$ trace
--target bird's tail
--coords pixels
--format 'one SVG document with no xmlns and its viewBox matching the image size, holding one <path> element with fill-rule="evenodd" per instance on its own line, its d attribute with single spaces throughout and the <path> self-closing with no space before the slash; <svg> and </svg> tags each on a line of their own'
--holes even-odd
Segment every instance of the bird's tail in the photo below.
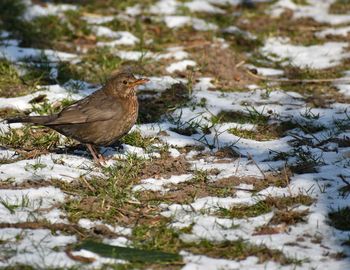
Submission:
<svg viewBox="0 0 350 270">
<path fill-rule="evenodd" d="M 44 125 L 52 120 L 53 117 L 51 116 L 16 116 L 14 117 L 6 118 L 5 121 L 10 124 L 11 123 L 30 123 L 40 125 Z"/>
</svg>

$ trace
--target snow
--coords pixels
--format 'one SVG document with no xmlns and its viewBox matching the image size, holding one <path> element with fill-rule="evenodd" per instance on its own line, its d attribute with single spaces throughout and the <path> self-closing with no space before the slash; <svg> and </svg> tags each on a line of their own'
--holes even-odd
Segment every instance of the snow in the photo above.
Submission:
<svg viewBox="0 0 350 270">
<path fill-rule="evenodd" d="M 98 24 L 98 25 L 110 22 L 116 19 L 116 16 L 98 16 L 94 14 L 86 14 L 81 18 L 84 19 L 87 23 L 92 24 Z"/>
<path fill-rule="evenodd" d="M 3 204 L 0 204 L 0 222 L 18 223 L 19 222 L 36 221 L 42 219 L 44 219 L 53 223 L 63 222 L 67 222 L 67 219 L 62 219 L 63 214 L 59 209 L 46 210 L 64 201 L 65 195 L 63 192 L 56 188 L 50 187 L 43 187 L 45 188 L 32 189 L 34 188 L 15 190 L 0 190 L 0 200 Z M 4 205 L 13 206 L 15 209 L 11 211 Z"/>
<path fill-rule="evenodd" d="M 190 2 L 187 2 L 183 5 L 186 7 L 192 12 L 202 12 L 213 13 L 222 14 L 226 12 L 222 9 L 214 6 L 209 2 L 198 0 L 194 0 Z"/>
<path fill-rule="evenodd" d="M 349 33 L 350 31 L 350 27 L 348 26 L 345 27 L 333 28 L 331 28 L 325 29 L 321 31 L 315 33 L 316 38 L 317 37 L 324 38 L 328 36 L 328 35 L 337 36 L 342 36 L 346 37 Z"/>
<path fill-rule="evenodd" d="M 274 69 L 272 68 L 258 67 L 251 65 L 244 65 L 248 68 L 251 69 L 256 70 L 259 75 L 266 76 L 276 76 L 283 75 L 283 70 Z"/>
<path fill-rule="evenodd" d="M 30 48 L 22 48 L 17 46 L 17 42 L 10 44 L 0 45 L 0 55 L 8 60 L 12 62 L 16 62 L 24 60 L 28 60 L 40 58 L 44 56 L 48 58 L 49 61 L 53 62 L 78 60 L 78 55 L 69 53 L 55 51 L 48 49 L 43 50 Z"/>
<path fill-rule="evenodd" d="M 34 93 L 18 97 L 8 98 L 0 98 L 0 108 L 11 108 L 24 111 L 33 107 L 30 101 L 39 96 L 44 94 L 49 102 L 53 103 L 62 99 L 69 98 L 73 100 L 77 100 L 82 98 L 92 93 L 98 89 L 92 87 L 77 91 L 79 93 L 71 92 L 70 88 L 68 83 L 65 88 L 59 85 L 55 85 L 45 86 L 39 87 L 38 91 Z"/>
<path fill-rule="evenodd" d="M 183 175 L 174 175 L 172 176 L 168 179 L 162 178 L 158 179 L 152 178 L 144 179 L 142 180 L 140 185 L 138 185 L 134 186 L 133 190 L 136 191 L 145 191 L 143 190 L 160 191 L 165 192 L 170 189 L 164 187 L 164 186 L 172 184 L 176 184 L 188 181 L 188 180 L 192 179 L 192 175 L 190 174 L 185 174 Z"/>
<path fill-rule="evenodd" d="M 130 236 L 132 232 L 130 228 L 126 228 L 121 226 L 112 226 L 108 224 L 106 224 L 100 221 L 92 221 L 88 219 L 83 218 L 78 221 L 78 225 L 83 228 L 88 229 L 90 229 L 94 227 L 99 225 L 103 225 L 107 227 L 108 229 L 117 234 L 126 236 Z"/>
<path fill-rule="evenodd" d="M 192 26 L 195 30 L 202 31 L 206 31 L 215 30 L 218 28 L 217 25 L 213 24 L 214 23 L 209 23 L 201 19 L 186 16 L 172 15 L 174 16 L 170 15 L 164 17 L 165 24 L 170 28 L 176 28 L 183 27 L 188 25 Z"/>
<path fill-rule="evenodd" d="M 243 36 L 250 39 L 256 39 L 256 36 L 246 31 L 244 31 L 235 26 L 229 26 L 229 27 L 222 29 L 222 32 L 227 34 L 238 35 L 238 37 L 241 36 Z"/>
<path fill-rule="evenodd" d="M 132 46 L 139 42 L 139 39 L 132 34 L 126 31 L 118 31 L 116 32 L 111 30 L 110 28 L 102 26 L 93 26 L 92 29 L 97 36 L 103 37 L 107 37 L 111 39 L 115 39 L 113 41 L 103 42 L 101 41 L 96 44 L 99 46 L 110 46 L 112 47 L 121 45 Z"/>
<path fill-rule="evenodd" d="M 40 5 L 32 4 L 30 0 L 23 0 L 23 1 L 26 6 L 26 10 L 23 16 L 24 19 L 29 21 L 32 20 L 37 17 L 53 15 L 61 14 L 65 11 L 72 10 L 77 10 L 77 6 L 68 4 L 57 4 L 47 3 L 44 5 Z"/>
<path fill-rule="evenodd" d="M 196 66 L 196 62 L 195 62 L 191 60 L 183 60 L 175 63 L 173 63 L 166 68 L 166 71 L 170 73 L 172 73 L 176 71 L 184 71 L 188 68 L 186 67 L 191 67 Z"/>
<path fill-rule="evenodd" d="M 179 3 L 175 0 L 159 0 L 159 1 L 150 7 L 149 12 L 155 14 L 165 14 L 167 15 L 176 13 Z"/>
<path fill-rule="evenodd" d="M 307 67 L 317 69 L 323 69 L 336 66 L 340 64 L 343 59 L 350 57 L 350 53 L 346 52 L 348 44 L 344 42 L 327 42 L 322 45 L 303 46 L 290 44 L 287 39 L 277 38 L 269 38 L 266 42 L 264 46 L 261 50 L 264 54 L 272 59 L 279 60 L 285 60 L 286 64 L 291 64 L 300 67 L 305 68 Z"/>
<path fill-rule="evenodd" d="M 289 258 L 300 260 L 300 265 L 283 265 L 268 258 L 261 264 L 254 255 L 243 260 L 218 258 L 181 251 L 184 261 L 183 269 L 283 269 L 348 269 L 349 258 L 335 259 L 333 255 L 342 252 L 348 256 L 349 249 L 342 244 L 350 238 L 349 231 L 338 230 L 329 224 L 329 212 L 349 206 L 349 196 L 344 196 L 340 190 L 350 178 L 349 121 L 347 100 L 341 97 L 350 97 L 350 82 L 333 82 L 341 98 L 325 107 L 308 108 L 309 95 L 289 91 L 282 85 L 272 83 L 247 85 L 245 91 L 224 91 L 216 86 L 219 79 L 212 77 L 175 77 L 176 71 L 183 71 L 190 67 L 200 70 L 192 56 L 193 49 L 185 43 L 164 45 L 160 50 L 151 48 L 155 40 L 145 39 L 147 49 L 140 48 L 140 39 L 132 32 L 107 27 L 107 23 L 114 20 L 132 22 L 137 18 L 163 24 L 171 31 L 184 27 L 192 27 L 194 31 L 211 31 L 212 38 L 228 48 L 231 42 L 220 37 L 222 33 L 254 39 L 254 35 L 233 25 L 221 29 L 203 16 L 237 16 L 237 13 L 224 14 L 233 6 L 240 4 L 241 0 L 193 0 L 189 1 L 159 0 L 126 7 L 124 11 L 103 11 L 107 14 L 83 13 L 83 17 L 98 40 L 97 46 L 108 47 L 112 54 L 126 61 L 150 61 L 166 63 L 164 70 L 169 76 L 150 76 L 150 81 L 138 88 L 140 97 L 146 100 L 152 95 L 158 97 L 176 83 L 182 83 L 189 88 L 189 101 L 181 107 L 170 108 L 166 116 L 156 123 L 138 124 L 131 130 L 140 132 L 142 136 L 156 138 L 149 149 L 123 144 L 121 151 L 111 147 L 101 148 L 103 155 L 109 158 L 106 167 L 135 155 L 148 161 L 164 157 L 159 153 L 165 149 L 172 158 L 185 158 L 190 165 L 190 170 L 179 175 L 156 175 L 144 179 L 136 177 L 130 204 L 139 204 L 137 195 L 149 190 L 165 197 L 182 183 L 191 185 L 196 171 L 206 171 L 208 175 L 207 184 L 211 185 L 223 179 L 243 179 L 224 196 L 215 193 L 198 196 L 184 203 L 168 201 L 159 203 L 160 211 L 157 215 L 169 218 L 168 226 L 178 232 L 182 241 L 189 243 L 205 240 L 213 242 L 244 240 L 247 244 L 260 245 L 281 251 Z M 52 180 L 70 183 L 82 177 L 88 181 L 95 177 L 106 178 L 105 169 L 97 167 L 85 151 L 77 151 L 71 154 L 59 154 L 54 151 L 28 159 L 11 149 L 1 148 L 0 181 L 0 221 L 14 226 L 0 229 L 0 248 L 7 256 L 0 259 L 0 267 L 28 264 L 35 269 L 81 267 L 80 263 L 69 258 L 65 251 L 67 246 L 80 241 L 73 233 L 52 232 L 48 229 L 17 229 L 14 225 L 40 221 L 46 224 L 72 224 L 62 206 L 66 200 L 77 196 L 49 185 Z M 350 14 L 331 14 L 328 9 L 334 0 L 308 0 L 305 6 L 291 0 L 268 1 L 262 0 L 250 3 L 271 2 L 264 12 L 279 17 L 288 9 L 293 11 L 292 20 L 310 18 L 324 25 L 314 31 L 315 38 L 325 39 L 323 43 L 306 46 L 282 37 L 271 35 L 264 40 L 264 45 L 254 51 L 268 57 L 255 66 L 248 64 L 251 51 L 246 54 L 245 68 L 255 69 L 260 76 L 284 76 L 283 69 L 272 68 L 283 64 L 303 68 L 324 69 L 336 67 L 350 56 L 346 40 L 350 31 Z M 237 218 L 221 215 L 217 211 L 238 206 L 251 206 L 269 197 L 279 198 L 302 195 L 308 195 L 315 200 L 310 206 L 295 205 L 285 210 L 309 211 L 304 221 L 294 225 L 270 223 L 276 209 L 254 217 Z M 241 123 L 238 119 L 225 122 L 212 121 L 224 111 L 269 116 L 269 124 L 287 121 L 297 122 L 306 126 L 322 125 L 326 129 L 316 132 L 309 132 L 297 127 L 275 138 L 264 141 L 242 138 L 231 133 L 232 128 L 251 131 L 260 130 L 254 122 Z M 32 108 L 31 99 L 45 94 L 48 102 L 54 103 L 66 98 L 78 100 L 94 92 L 100 87 L 80 81 L 71 80 L 63 85 L 37 86 L 31 94 L 10 98 L 0 98 L 0 108 L 10 108 L 26 111 Z M 20 41 L 12 39 L 12 32 L 1 31 L 0 55 L 15 64 L 45 56 L 49 58 L 52 78 L 57 77 L 58 64 L 61 60 L 79 64 L 84 55 L 44 49 L 19 47 Z M 282 178 L 284 168 L 298 163 L 302 158 L 320 158 L 314 172 L 294 173 L 283 188 L 272 185 L 257 191 L 256 186 L 267 174 L 279 172 Z M 75 224 L 89 231 L 98 226 L 104 226 L 119 236 L 113 238 L 100 237 L 103 243 L 121 246 L 132 246 L 133 224 L 129 227 L 83 217 Z M 57 15 L 64 20 L 66 10 L 79 10 L 78 5 L 38 4 L 23 0 L 28 7 L 24 17 L 28 21 L 40 16 Z M 72 254 L 96 259 L 87 268 L 98 269 L 107 263 L 124 265 L 127 261 L 104 258 L 86 250 L 79 250 Z M 223 147 L 231 147 L 238 157 L 220 157 L 217 151 Z M 9 124 L 0 122 L 1 134 L 15 128 L 23 128 L 23 124 Z M 276 234 L 257 234 L 257 228 L 268 225 L 276 229 Z M 186 136 L 173 131 L 180 127 L 192 127 L 197 133 Z M 344 42 L 326 41 L 330 35 Z M 343 70 L 343 78 L 350 78 L 350 70 Z M 182 147 L 202 146 L 202 150 Z M 286 155 L 285 159 L 277 158 L 277 154 Z M 195 41 L 202 33 L 197 33 L 193 37 Z"/>
<path fill-rule="evenodd" d="M 274 16 L 278 17 L 282 15 L 284 11 L 288 9 L 293 11 L 293 18 L 297 19 L 300 18 L 311 18 L 320 23 L 326 23 L 334 25 L 344 24 L 350 22 L 350 16 L 347 14 L 332 14 L 328 13 L 330 5 L 335 1 L 331 0 L 325 0 L 321 1 L 317 0 L 308 0 L 308 5 L 298 5 L 291 0 L 278 0 L 271 8 L 270 13 Z"/>
<path fill-rule="evenodd" d="M 60 234 L 56 235 L 53 235 L 50 230 L 44 229 L 29 230 L 13 229 L 0 229 L 0 239 L 8 239 L 6 243 L 2 245 L 2 250 L 7 252 L 8 254 L 12 254 L 11 257 L 0 261 L 0 267 L 4 267 L 9 265 L 24 264 L 30 265 L 36 268 L 40 268 L 44 265 L 47 268 L 68 268 L 76 265 L 76 262 L 70 259 L 63 250 L 68 244 L 72 244 L 77 241 L 75 236 L 68 236 Z M 53 251 L 57 249 L 60 251 Z"/>
<path fill-rule="evenodd" d="M 91 173 L 97 175 L 93 173 L 91 168 L 93 164 L 90 159 L 67 155 L 52 154 L 50 155 L 43 155 L 36 159 L 28 160 L 22 160 L 7 164 L 0 164 L 0 181 L 7 181 L 10 179 L 17 183 L 21 183 L 27 180 L 36 181 L 41 181 L 44 179 L 57 179 L 69 182 L 76 178 L 78 178 L 83 175 L 87 176 Z"/>
<path fill-rule="evenodd" d="M 145 84 L 140 86 L 138 89 L 141 91 L 147 90 L 156 91 L 162 92 L 169 88 L 174 84 L 179 83 L 186 83 L 186 80 L 184 79 L 177 78 L 173 78 L 169 76 L 164 76 L 162 77 L 148 77 L 148 78 L 150 81 L 149 82 Z"/>
<path fill-rule="evenodd" d="M 165 50 L 165 52 L 159 53 L 161 52 L 156 53 L 148 51 L 140 52 L 142 51 L 129 51 L 119 50 L 115 51 L 115 55 L 116 55 L 122 59 L 126 60 L 137 61 L 141 59 L 141 58 L 148 59 L 160 60 L 165 59 L 169 59 L 182 60 L 188 57 L 188 53 L 184 51 L 181 47 L 170 47 Z"/>
<path fill-rule="evenodd" d="M 349 83 L 334 83 L 335 87 L 339 89 L 339 93 L 343 94 L 344 96 L 349 97 L 350 95 L 350 80 Z M 343 79 L 344 78 L 349 78 L 350 76 L 350 71 L 349 71 L 345 72 Z"/>
</svg>

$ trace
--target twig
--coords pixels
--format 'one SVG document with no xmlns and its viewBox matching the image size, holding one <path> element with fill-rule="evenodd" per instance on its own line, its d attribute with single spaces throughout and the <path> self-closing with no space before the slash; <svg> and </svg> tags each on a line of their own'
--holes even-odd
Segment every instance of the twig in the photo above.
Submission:
<svg viewBox="0 0 350 270">
<path fill-rule="evenodd" d="M 88 187 L 88 189 L 94 193 L 96 192 L 95 188 L 94 188 L 88 183 L 84 177 L 82 177 L 79 179 L 83 181 L 82 182 Z"/>
<path fill-rule="evenodd" d="M 345 184 L 350 186 L 350 184 L 345 178 L 343 175 L 338 175 L 338 176 Z"/>
<path fill-rule="evenodd" d="M 249 158 L 251 159 L 260 172 L 263 176 L 265 181 L 266 178 L 267 179 L 266 175 L 265 174 L 253 158 L 251 154 L 249 153 L 247 153 Z"/>
</svg>

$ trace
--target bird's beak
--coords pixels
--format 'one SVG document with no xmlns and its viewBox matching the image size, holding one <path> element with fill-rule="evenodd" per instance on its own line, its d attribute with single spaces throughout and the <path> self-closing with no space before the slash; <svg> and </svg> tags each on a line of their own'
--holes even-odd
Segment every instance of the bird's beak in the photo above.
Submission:
<svg viewBox="0 0 350 270">
<path fill-rule="evenodd" d="M 149 79 L 145 78 L 140 78 L 142 79 L 138 79 L 128 85 L 131 87 L 133 87 L 144 84 L 150 81 Z"/>
</svg>

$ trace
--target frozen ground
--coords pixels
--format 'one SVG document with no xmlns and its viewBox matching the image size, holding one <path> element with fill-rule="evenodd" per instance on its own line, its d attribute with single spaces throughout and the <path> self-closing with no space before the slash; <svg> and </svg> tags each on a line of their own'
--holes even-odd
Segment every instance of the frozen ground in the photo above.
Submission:
<svg viewBox="0 0 350 270">
<path fill-rule="evenodd" d="M 2 118 L 17 113 L 45 114 L 59 109 L 64 105 L 94 92 L 112 71 L 130 67 L 137 76 L 148 76 L 151 81 L 139 88 L 140 106 L 140 119 L 120 145 L 101 149 L 108 160 L 106 168 L 96 166 L 83 146 L 45 129 L 1 122 L 0 181 L 0 269 L 304 269 L 350 269 L 350 198 L 350 115 L 348 111 L 350 90 L 349 64 L 350 5 L 339 0 L 269 1 L 208 0 L 179 1 L 169 0 L 111 2 L 108 9 L 102 4 L 91 7 L 23 0 L 24 10 L 17 19 L 43 28 L 29 36 L 2 20 L 0 40 L 0 109 Z M 163 251 L 182 255 L 181 261 L 162 263 L 143 263 L 105 257 L 87 250 L 72 251 L 73 246 L 88 238 L 111 245 Z M 44 17 L 50 22 L 56 16 L 66 24 L 55 36 L 50 36 L 39 23 Z M 335 78 L 343 78 L 342 82 L 331 82 Z"/>
</svg>

